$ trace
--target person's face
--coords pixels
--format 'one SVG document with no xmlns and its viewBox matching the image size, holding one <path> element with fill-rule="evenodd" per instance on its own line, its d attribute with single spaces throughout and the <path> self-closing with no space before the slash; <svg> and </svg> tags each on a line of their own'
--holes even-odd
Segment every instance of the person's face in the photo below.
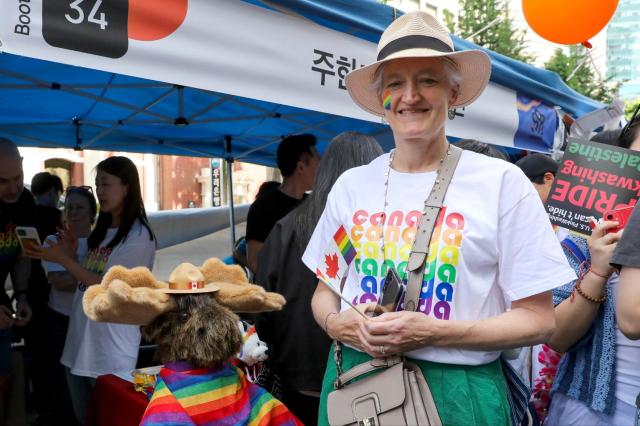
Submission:
<svg viewBox="0 0 640 426">
<path fill-rule="evenodd" d="M 66 222 L 76 235 L 81 236 L 86 232 L 90 231 L 93 220 L 89 201 L 86 197 L 77 193 L 69 192 L 65 200 L 65 216 Z"/>
<path fill-rule="evenodd" d="M 384 109 L 385 117 L 391 128 L 396 139 L 407 140 L 416 139 L 420 140 L 436 138 L 444 134 L 444 126 L 449 105 L 455 101 L 456 91 L 449 85 L 442 59 L 436 58 L 404 58 L 390 61 L 384 68 L 382 74 L 382 90 L 380 101 L 383 106 L 385 99 L 390 99 L 390 105 Z"/>
<path fill-rule="evenodd" d="M 308 155 L 298 163 L 299 172 L 305 185 L 305 189 L 309 190 L 313 189 L 314 184 L 319 162 L 320 162 L 320 156 L 314 147 L 311 147 L 312 155 Z"/>
<path fill-rule="evenodd" d="M 114 215 L 119 215 L 122 210 L 125 198 L 128 193 L 128 185 L 123 184 L 122 180 L 118 177 L 100 170 L 98 170 L 95 181 L 96 189 L 96 195 L 100 205 L 100 212 L 110 213 Z"/>
<path fill-rule="evenodd" d="M 24 177 L 22 165 L 22 159 L 10 155 L 0 158 L 0 201 L 7 203 L 15 203 L 19 198 L 24 188 Z"/>
<path fill-rule="evenodd" d="M 543 204 L 546 204 L 549 194 L 555 178 L 553 174 L 547 171 L 544 176 L 544 183 L 540 184 L 532 182 L 541 199 Z"/>
</svg>

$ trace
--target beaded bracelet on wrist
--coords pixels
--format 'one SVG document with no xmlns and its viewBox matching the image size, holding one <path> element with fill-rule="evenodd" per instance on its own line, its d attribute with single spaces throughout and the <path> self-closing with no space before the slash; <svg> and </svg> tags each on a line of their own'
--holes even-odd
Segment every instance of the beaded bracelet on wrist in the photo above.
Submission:
<svg viewBox="0 0 640 426">
<path fill-rule="evenodd" d="M 591 302 L 596 303 L 601 303 L 605 301 L 606 301 L 606 292 L 603 297 L 599 298 L 595 298 L 587 294 L 580 288 L 581 280 L 578 280 L 575 285 L 575 289 L 582 297 Z"/>
</svg>

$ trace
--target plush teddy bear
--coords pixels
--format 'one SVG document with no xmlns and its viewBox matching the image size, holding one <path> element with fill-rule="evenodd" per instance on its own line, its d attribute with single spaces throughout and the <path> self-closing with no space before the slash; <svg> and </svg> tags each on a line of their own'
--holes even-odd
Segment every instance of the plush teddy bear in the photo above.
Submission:
<svg viewBox="0 0 640 426">
<path fill-rule="evenodd" d="M 208 259 L 201 268 L 187 263 L 180 264 L 171 274 L 167 283 L 156 280 L 148 269 L 113 267 L 104 276 L 101 284 L 89 287 L 83 297 L 83 309 L 92 320 L 142 325 L 142 335 L 157 343 L 156 355 L 164 365 L 158 375 L 156 386 L 140 425 L 170 424 L 175 425 L 226 425 L 249 424 L 272 425 L 296 425 L 301 424 L 283 404 L 263 389 L 249 381 L 241 370 L 231 364 L 230 360 L 242 350 L 243 338 L 235 312 L 257 313 L 281 309 L 285 302 L 281 295 L 267 292 L 261 287 L 249 283 L 240 267 L 226 265 L 217 259 Z"/>
<path fill-rule="evenodd" d="M 253 325 L 249 325 L 241 321 L 239 323 L 239 327 L 242 334 L 243 341 L 243 345 L 241 350 L 237 357 L 241 361 L 248 366 L 253 366 L 260 362 L 264 361 L 268 358 L 267 353 L 268 348 L 265 342 L 261 341 L 256 331 L 256 327 Z"/>
</svg>

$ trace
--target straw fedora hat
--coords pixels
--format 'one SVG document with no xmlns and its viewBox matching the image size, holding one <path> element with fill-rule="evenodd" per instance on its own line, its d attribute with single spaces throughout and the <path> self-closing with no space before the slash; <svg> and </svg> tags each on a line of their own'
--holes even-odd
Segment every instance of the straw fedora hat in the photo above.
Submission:
<svg viewBox="0 0 640 426">
<path fill-rule="evenodd" d="M 193 294 L 219 291 L 219 287 L 210 283 L 205 285 L 205 277 L 199 268 L 189 263 L 182 263 L 175 268 L 171 273 L 169 277 L 168 288 L 159 289 L 161 292 L 169 294 Z"/>
<path fill-rule="evenodd" d="M 377 47 L 377 62 L 350 72 L 345 79 L 348 92 L 356 104 L 365 110 L 377 116 L 384 116 L 384 111 L 379 95 L 372 86 L 374 74 L 380 65 L 390 60 L 402 58 L 431 57 L 446 57 L 454 61 L 462 75 L 462 80 L 457 98 L 450 106 L 455 107 L 463 107 L 470 104 L 479 97 L 488 83 L 491 71 L 491 64 L 489 56 L 481 50 L 469 50 L 454 52 L 452 41 L 447 31 L 436 18 L 425 12 L 418 11 L 405 14 L 391 23 L 383 33 Z"/>
</svg>

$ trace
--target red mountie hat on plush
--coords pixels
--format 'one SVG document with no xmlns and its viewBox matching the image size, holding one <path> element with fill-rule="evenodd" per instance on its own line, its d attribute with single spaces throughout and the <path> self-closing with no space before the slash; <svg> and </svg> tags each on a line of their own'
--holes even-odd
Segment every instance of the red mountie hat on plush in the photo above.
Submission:
<svg viewBox="0 0 640 426">
<path fill-rule="evenodd" d="M 535 154 L 530 154 L 522 158 L 515 163 L 525 174 L 529 180 L 533 180 L 543 175 L 548 172 L 550 172 L 555 175 L 557 173 L 558 163 L 550 157 L 539 153 L 533 153 Z"/>
</svg>

